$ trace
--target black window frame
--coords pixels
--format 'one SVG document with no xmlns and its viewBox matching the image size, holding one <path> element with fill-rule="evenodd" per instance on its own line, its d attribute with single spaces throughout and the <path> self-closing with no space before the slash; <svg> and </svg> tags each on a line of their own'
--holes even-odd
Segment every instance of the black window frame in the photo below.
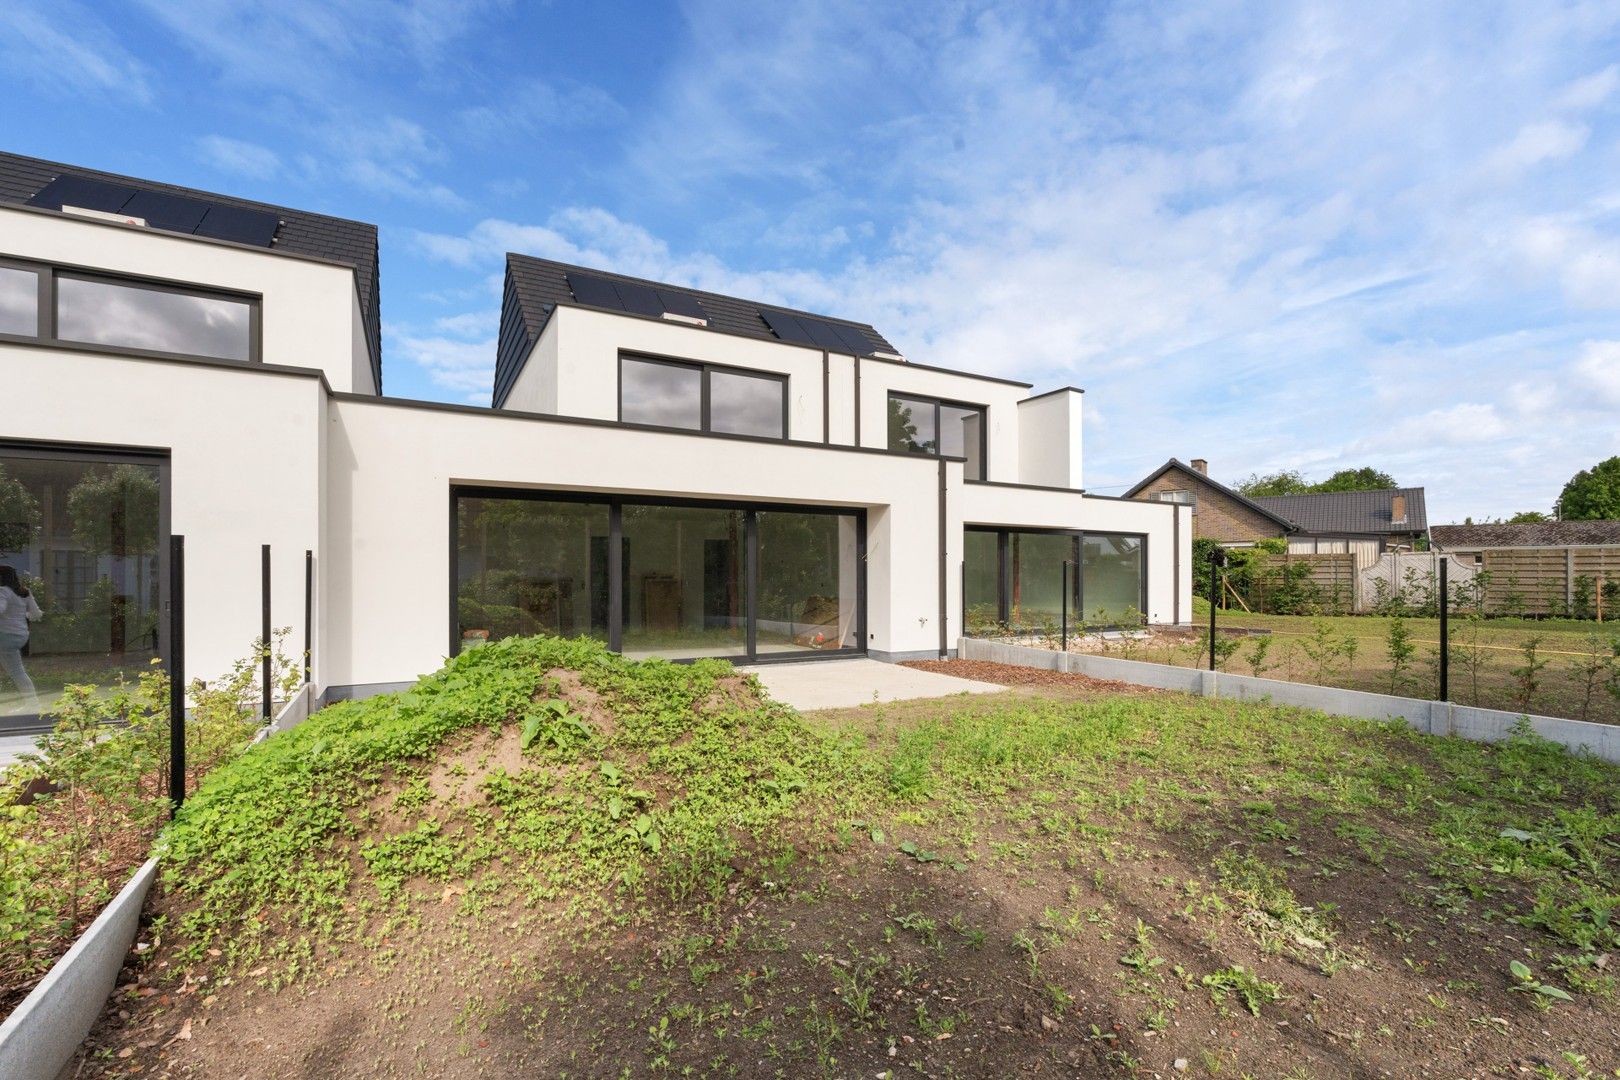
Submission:
<svg viewBox="0 0 1620 1080">
<path fill-rule="evenodd" d="M 165 672 L 173 671 L 170 634 L 170 540 L 172 536 L 172 495 L 171 452 L 168 448 L 86 443 L 7 437 L 0 437 L 0 456 L 53 461 L 72 460 L 111 465 L 131 464 L 154 468 L 158 475 L 157 594 L 161 600 L 157 622 L 157 652 Z M 14 714 L 0 718 L 0 735 L 37 734 L 50 730 L 51 723 L 34 714 Z"/>
<path fill-rule="evenodd" d="M 941 434 L 941 407 L 950 407 L 978 412 L 981 418 L 979 448 L 980 476 L 965 476 L 966 481 L 986 481 L 989 475 L 988 446 L 988 404 L 936 397 L 932 395 L 912 393 L 902 390 L 891 389 L 887 391 L 885 418 L 895 399 L 932 405 L 934 412 L 935 449 L 931 451 L 888 446 L 888 433 L 885 431 L 885 446 L 891 451 L 922 456 L 942 457 Z"/>
<path fill-rule="evenodd" d="M 745 652 L 718 658 L 751 664 L 851 658 L 867 655 L 869 638 L 867 561 L 868 547 L 868 517 L 866 508 L 734 499 L 699 498 L 462 484 L 451 484 L 448 493 L 448 543 L 449 656 L 454 657 L 462 647 L 459 616 L 459 500 L 463 498 L 606 504 L 609 513 L 608 556 L 609 613 L 607 648 L 619 654 L 623 651 L 624 580 L 623 575 L 623 507 L 634 505 L 743 511 L 745 532 L 744 595 L 747 616 Z M 758 513 L 783 512 L 853 517 L 856 523 L 855 582 L 855 647 L 847 648 L 758 653 L 756 639 L 757 603 L 760 580 Z"/>
<path fill-rule="evenodd" d="M 38 276 L 37 332 L 32 335 L 0 333 L 0 343 L 26 344 L 108 355 L 124 355 L 150 358 L 199 360 L 214 363 L 262 363 L 262 294 L 224 289 L 200 284 L 121 273 L 83 265 L 39 261 L 0 253 L 0 266 L 32 272 Z M 58 277 L 95 282 L 130 288 L 246 304 L 249 313 L 247 359 L 196 353 L 174 352 L 60 338 L 58 331 Z"/>
<path fill-rule="evenodd" d="M 789 425 L 789 374 L 634 351 L 619 351 L 617 369 L 617 421 L 622 424 L 645 429 L 736 438 L 768 439 L 774 441 L 788 441 L 790 436 Z M 696 371 L 700 372 L 700 426 L 696 428 L 653 424 L 637 421 L 627 421 L 624 417 L 625 361 L 630 361 Z M 712 430 L 711 377 L 714 373 L 745 376 L 779 383 L 782 398 L 780 435 L 764 435 Z"/>
<path fill-rule="evenodd" d="M 966 524 L 963 531 L 995 534 L 997 538 L 997 571 L 998 591 L 997 620 L 1004 625 L 1009 623 L 1011 615 L 1011 578 L 1010 537 L 1012 533 L 1065 536 L 1072 538 L 1075 558 L 1071 561 L 1074 567 L 1070 586 L 1076 613 L 1083 613 L 1084 587 L 1083 576 L 1085 540 L 1089 537 L 1123 537 L 1139 540 L 1142 569 L 1138 609 L 1146 619 L 1148 613 L 1149 573 L 1149 538 L 1147 534 L 1115 530 L 1078 530 L 1055 528 L 970 524 Z M 1083 616 L 1076 614 L 1074 626 L 1083 624 Z M 966 564 L 964 559 L 962 573 L 965 582 Z M 1103 629 L 1120 629 L 1120 627 L 1104 627 Z"/>
</svg>

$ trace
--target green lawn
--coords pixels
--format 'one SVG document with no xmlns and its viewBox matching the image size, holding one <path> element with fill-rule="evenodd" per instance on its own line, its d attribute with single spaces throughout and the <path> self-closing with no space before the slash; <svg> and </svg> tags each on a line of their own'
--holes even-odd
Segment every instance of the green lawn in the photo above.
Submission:
<svg viewBox="0 0 1620 1080">
<path fill-rule="evenodd" d="M 1620 771 L 1525 736 L 1491 747 L 1301 711 L 1160 693 L 1096 693 L 1082 681 L 809 716 L 759 701 L 757 687 L 720 662 L 634 664 L 589 644 L 514 638 L 470 651 L 408 693 L 335 706 L 214 771 L 167 837 L 170 853 L 145 952 L 127 969 L 78 1075 L 715 1077 L 1109 1075 L 1304 1077 L 1435 1074 L 1603 1077 L 1620 1068 L 1620 985 L 1607 957 L 1620 950 Z"/>
<path fill-rule="evenodd" d="M 1451 699 L 1462 704 L 1620 724 L 1620 624 L 1569 620 L 1485 619 L 1452 618 Z M 1413 652 L 1401 671 L 1393 670 L 1388 644 L 1392 619 L 1381 616 L 1282 616 L 1224 610 L 1217 612 L 1217 627 L 1267 630 L 1271 639 L 1255 668 L 1256 640 L 1244 640 L 1220 666 L 1226 671 L 1408 696 L 1435 697 L 1438 683 L 1439 624 L 1436 618 L 1402 618 Z M 1138 659 L 1185 664 L 1202 662 L 1208 655 L 1190 641 L 1153 647 L 1118 647 Z M 1535 643 L 1535 686 L 1526 694 L 1521 673 L 1528 665 L 1526 647 Z M 1355 641 L 1353 656 L 1331 647 L 1348 639 Z M 1200 603 L 1199 628 L 1207 626 L 1208 608 Z M 1325 645 L 1330 647 L 1325 663 L 1315 658 Z"/>
</svg>

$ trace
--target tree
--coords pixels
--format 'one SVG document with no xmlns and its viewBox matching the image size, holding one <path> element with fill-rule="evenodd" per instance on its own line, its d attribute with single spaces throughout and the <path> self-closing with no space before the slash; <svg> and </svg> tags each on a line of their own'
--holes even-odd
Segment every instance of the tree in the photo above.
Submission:
<svg viewBox="0 0 1620 1080">
<path fill-rule="evenodd" d="M 24 484 L 8 475 L 3 465 L 0 465 L 0 554 L 20 552 L 30 544 L 41 520 L 39 504 Z"/>
<path fill-rule="evenodd" d="M 88 472 L 68 493 L 67 508 L 75 538 L 91 553 L 123 557 L 150 553 L 156 550 L 158 535 L 159 485 L 153 468 L 123 463 L 108 470 Z"/>
<path fill-rule="evenodd" d="M 1390 474 L 1371 467 L 1338 470 L 1325 480 L 1310 486 L 1309 490 L 1314 493 L 1372 491 L 1385 490 L 1398 486 Z"/>
<path fill-rule="evenodd" d="M 1253 473 L 1235 485 L 1235 490 L 1249 497 L 1258 497 L 1303 494 L 1310 492 L 1311 488 L 1301 473 L 1295 470 L 1283 470 L 1264 475 Z"/>
<path fill-rule="evenodd" d="M 1542 523 L 1550 520 L 1548 515 L 1539 511 L 1525 511 L 1516 513 L 1506 520 L 1508 524 Z"/>
<path fill-rule="evenodd" d="M 1564 520 L 1607 520 L 1620 519 L 1620 456 L 1614 456 L 1575 474 L 1564 487 L 1559 501 L 1560 517 Z"/>
<path fill-rule="evenodd" d="M 1236 490 L 1249 497 L 1265 497 L 1320 493 L 1384 490 L 1398 486 L 1390 474 L 1371 467 L 1338 470 L 1323 481 L 1311 483 L 1297 470 L 1282 470 L 1268 474 L 1252 474 L 1234 486 Z"/>
</svg>

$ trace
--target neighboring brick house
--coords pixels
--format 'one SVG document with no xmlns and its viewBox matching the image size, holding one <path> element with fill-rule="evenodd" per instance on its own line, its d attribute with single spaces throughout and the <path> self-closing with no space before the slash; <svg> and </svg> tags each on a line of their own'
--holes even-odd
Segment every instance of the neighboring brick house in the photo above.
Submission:
<svg viewBox="0 0 1620 1080">
<path fill-rule="evenodd" d="M 1423 544 L 1428 532 L 1424 489 L 1420 487 L 1348 492 L 1333 492 L 1271 497 L 1249 497 L 1210 478 L 1206 459 L 1194 459 L 1189 466 L 1173 458 L 1126 493 L 1127 498 L 1184 504 L 1192 507 L 1195 539 L 1209 537 L 1226 544 L 1251 544 L 1263 538 L 1286 537 L 1290 551 L 1298 553 L 1356 553 L 1363 564 L 1388 550 L 1415 550 Z"/>
<path fill-rule="evenodd" d="M 1195 538 L 1211 538 L 1227 544 L 1247 544 L 1263 538 L 1285 537 L 1296 530 L 1293 522 L 1208 476 L 1206 459 L 1194 459 L 1189 466 L 1173 458 L 1124 494 L 1126 498 L 1182 504 L 1190 506 Z"/>
</svg>

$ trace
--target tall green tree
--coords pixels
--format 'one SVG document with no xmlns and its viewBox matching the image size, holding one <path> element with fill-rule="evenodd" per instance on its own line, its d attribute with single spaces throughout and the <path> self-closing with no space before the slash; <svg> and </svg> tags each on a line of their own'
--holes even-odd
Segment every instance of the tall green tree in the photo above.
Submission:
<svg viewBox="0 0 1620 1080">
<path fill-rule="evenodd" d="M 1293 470 L 1282 470 L 1269 474 L 1252 473 L 1246 478 L 1235 485 L 1235 490 L 1249 497 L 1259 497 L 1303 494 L 1311 492 L 1311 487 L 1300 472 Z"/>
<path fill-rule="evenodd" d="M 1565 520 L 1620 520 L 1620 456 L 1614 456 L 1577 473 L 1564 486 L 1559 501 L 1560 517 Z"/>
<path fill-rule="evenodd" d="M 1312 485 L 1309 490 L 1314 493 L 1370 491 L 1385 490 L 1396 487 L 1396 482 L 1390 474 L 1371 467 L 1338 470 L 1325 480 Z"/>
</svg>

